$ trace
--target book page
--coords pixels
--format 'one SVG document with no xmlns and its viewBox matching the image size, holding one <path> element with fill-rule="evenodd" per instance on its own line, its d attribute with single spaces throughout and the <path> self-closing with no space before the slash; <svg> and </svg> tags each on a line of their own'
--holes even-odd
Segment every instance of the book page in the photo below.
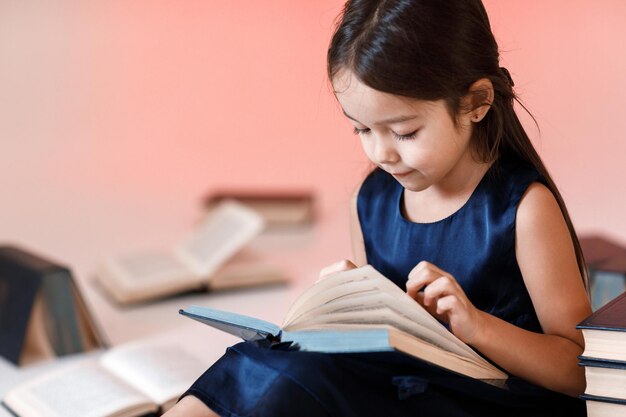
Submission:
<svg viewBox="0 0 626 417">
<path fill-rule="evenodd" d="M 626 362 L 626 339 L 623 332 L 599 330 L 584 328 L 582 330 L 585 343 L 585 348 L 582 356 L 590 358 L 605 359 Z"/>
<path fill-rule="evenodd" d="M 472 352 L 474 351 L 450 342 L 450 338 L 432 326 L 430 320 L 424 321 L 421 316 L 409 313 L 405 314 L 407 309 L 397 308 L 397 300 L 387 293 L 382 293 L 378 288 L 369 286 L 364 289 L 350 294 L 328 300 L 319 306 L 311 309 L 297 316 L 285 329 L 291 331 L 298 329 L 308 328 L 319 323 L 336 323 L 385 324 L 391 325 L 417 337 L 421 337 L 433 344 L 449 350 L 454 350 L 456 345 L 461 351 Z M 332 291 L 326 291 L 325 295 Z M 358 285 L 362 287 L 363 282 Z M 384 319 L 384 323 L 380 321 Z"/>
<path fill-rule="evenodd" d="M 459 345 L 453 342 L 446 335 L 427 327 L 421 325 L 404 316 L 391 308 L 387 307 L 376 306 L 356 311 L 346 311 L 317 315 L 289 327 L 288 331 L 301 330 L 310 330 L 320 328 L 335 328 L 340 329 L 342 325 L 358 325 L 362 327 L 373 326 L 390 326 L 449 352 L 476 360 L 482 361 L 483 358 L 466 345 Z"/>
<path fill-rule="evenodd" d="M 111 350 L 101 357 L 101 364 L 115 374 L 127 381 L 150 398 L 157 404 L 162 405 L 172 400 L 176 400 L 204 371 L 206 367 L 205 363 L 182 348 L 173 344 L 156 344 L 136 343 L 117 347 Z"/>
<path fill-rule="evenodd" d="M 289 310 L 284 321 L 283 327 L 287 327 L 291 324 L 297 322 L 299 317 L 306 314 L 316 314 L 315 310 L 327 304 L 333 303 L 339 300 L 354 300 L 355 307 L 362 305 L 357 297 L 367 294 L 378 297 L 385 304 L 391 303 L 396 311 L 401 311 L 405 315 L 425 326 L 435 330 L 448 332 L 447 329 L 414 300 L 398 287 L 373 268 L 368 265 L 361 268 L 336 273 L 318 282 L 303 293 L 295 302 Z"/>
<path fill-rule="evenodd" d="M 298 316 L 332 300 L 351 296 L 359 293 L 372 291 L 388 294 L 394 298 L 396 303 L 404 307 L 400 307 L 408 310 L 424 310 L 419 312 L 425 322 L 430 322 L 435 326 L 441 326 L 441 324 L 403 291 L 371 266 L 367 265 L 360 268 L 335 273 L 317 282 L 301 294 L 291 306 L 284 320 L 283 328 L 295 321 Z"/>
<path fill-rule="evenodd" d="M 83 346 L 86 351 L 101 348 L 107 345 L 103 333 L 97 324 L 95 318 L 92 314 L 86 302 L 83 297 L 79 287 L 75 282 L 72 282 L 72 287 L 73 297 L 76 307 L 76 312 L 80 330 L 82 343 Z"/>
<path fill-rule="evenodd" d="M 349 308 L 352 312 L 363 311 L 361 324 L 365 324 L 368 319 L 373 317 L 365 312 L 372 308 L 372 303 L 386 306 L 396 315 L 401 316 L 413 322 L 417 325 L 411 333 L 417 337 L 425 337 L 431 340 L 437 340 L 436 344 L 454 352 L 462 352 L 471 357 L 480 357 L 476 352 L 455 336 L 420 305 L 397 286 L 382 275 L 371 266 L 367 266 L 334 274 L 318 282 L 302 294 L 291 307 L 286 317 L 283 328 L 290 330 L 302 319 L 322 314 L 332 314 L 333 305 L 337 305 L 341 309 Z M 439 336 L 432 338 L 436 332 Z M 393 322 L 385 323 L 394 326 Z M 374 302 L 375 297 L 378 301 Z"/>
<path fill-rule="evenodd" d="M 200 285 L 199 280 L 172 252 L 162 251 L 147 251 L 105 259 L 97 274 L 100 284 L 108 290 L 120 302 L 132 301 L 170 294 L 174 292 L 193 288 Z"/>
<path fill-rule="evenodd" d="M 362 310 L 379 306 L 384 306 L 392 304 L 393 298 L 389 295 L 385 293 L 381 293 L 373 282 L 369 280 L 364 280 L 347 283 L 343 283 L 319 292 L 313 293 L 308 299 L 306 303 L 302 304 L 298 310 L 290 315 L 283 326 L 286 328 L 314 316 L 321 314 L 328 314 L 333 312 Z M 349 291 L 346 291 L 346 285 L 349 285 Z"/>
<path fill-rule="evenodd" d="M 386 307 L 391 308 L 398 312 L 401 316 L 408 317 L 402 311 L 394 308 L 396 301 L 392 296 L 386 293 L 381 293 L 377 288 L 368 286 L 365 290 L 342 296 L 338 298 L 333 298 L 320 304 L 320 305 L 303 312 L 293 319 L 288 327 L 302 322 L 318 315 L 365 310 Z"/>
<path fill-rule="evenodd" d="M 4 399 L 5 403 L 17 414 L 21 417 L 102 417 L 115 414 L 120 416 L 129 415 L 134 416 L 157 410 L 156 406 L 147 398 L 139 392 L 115 376 L 107 372 L 94 361 L 89 361 L 61 369 L 34 379 L 11 390 Z M 119 412 L 126 410 L 128 414 Z"/>
<path fill-rule="evenodd" d="M 55 358 L 56 354 L 48 338 L 44 324 L 43 307 L 43 298 L 41 294 L 38 294 L 35 299 L 32 308 L 26 332 L 19 363 L 22 366 L 27 365 L 42 360 Z"/>
<path fill-rule="evenodd" d="M 263 220 L 260 215 L 243 205 L 232 201 L 226 201 L 221 203 L 207 215 L 205 219 L 194 231 L 175 248 L 175 253 L 195 274 L 207 278 L 220 267 L 223 263 L 240 249 L 263 229 Z"/>
</svg>

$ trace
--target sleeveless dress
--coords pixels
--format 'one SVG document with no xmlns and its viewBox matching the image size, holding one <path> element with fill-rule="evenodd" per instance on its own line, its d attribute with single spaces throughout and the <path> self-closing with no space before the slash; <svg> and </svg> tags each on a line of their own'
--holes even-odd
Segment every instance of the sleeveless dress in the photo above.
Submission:
<svg viewBox="0 0 626 417">
<path fill-rule="evenodd" d="M 584 401 L 543 389 L 512 376 L 503 384 L 498 385 L 462 376 L 398 352 L 331 354 L 298 351 L 285 344 L 262 342 L 241 342 L 227 349 L 225 355 L 203 374 L 184 395 L 194 395 L 222 417 L 265 416 L 405 417 L 410 416 L 482 417 L 497 416 L 586 416 Z M 519 201 L 530 183 L 543 180 L 534 168 L 514 160 L 498 160 L 486 173 L 467 202 L 449 217 L 433 223 L 412 223 L 402 216 L 403 188 L 393 177 L 381 170 L 374 170 L 363 183 L 358 195 L 357 206 L 368 262 L 404 290 L 408 272 L 421 260 L 432 262 L 455 277 L 475 306 L 493 315 L 530 331 L 541 332 L 541 327 L 526 289 L 515 257 L 515 216 Z"/>
</svg>

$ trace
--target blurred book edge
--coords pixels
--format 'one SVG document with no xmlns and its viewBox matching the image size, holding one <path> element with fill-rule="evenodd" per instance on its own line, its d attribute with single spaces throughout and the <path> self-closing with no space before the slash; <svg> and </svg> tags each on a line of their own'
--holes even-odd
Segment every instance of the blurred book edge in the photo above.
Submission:
<svg viewBox="0 0 626 417">
<path fill-rule="evenodd" d="M 219 203 L 226 200 L 235 200 L 253 209 L 263 217 L 267 229 L 308 226 L 312 225 L 315 219 L 315 200 L 313 191 L 303 190 L 276 190 L 272 191 L 252 190 L 216 190 L 206 196 L 203 200 L 203 205 L 206 210 L 211 210 Z"/>
<path fill-rule="evenodd" d="M 69 269 L 15 245 L 2 245 L 0 249 L 0 340 L 0 355 L 17 365 L 23 365 L 60 356 L 86 351 L 102 347 L 105 343 L 82 297 Z"/>
</svg>

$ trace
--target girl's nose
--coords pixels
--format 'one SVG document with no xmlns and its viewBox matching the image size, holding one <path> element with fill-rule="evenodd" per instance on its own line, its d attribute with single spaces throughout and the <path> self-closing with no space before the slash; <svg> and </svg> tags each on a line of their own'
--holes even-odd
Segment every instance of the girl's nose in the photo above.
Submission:
<svg viewBox="0 0 626 417">
<path fill-rule="evenodd" d="M 381 138 L 376 141 L 375 151 L 374 153 L 378 163 L 384 164 L 388 164 L 398 162 L 399 156 L 392 144 L 387 143 L 387 140 Z"/>
</svg>

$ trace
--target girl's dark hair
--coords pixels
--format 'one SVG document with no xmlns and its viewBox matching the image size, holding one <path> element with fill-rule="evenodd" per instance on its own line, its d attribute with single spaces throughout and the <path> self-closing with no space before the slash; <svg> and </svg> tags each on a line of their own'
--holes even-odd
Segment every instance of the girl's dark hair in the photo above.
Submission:
<svg viewBox="0 0 626 417">
<path fill-rule="evenodd" d="M 579 269 L 587 288 L 587 272 L 580 244 L 562 197 L 525 131 L 514 109 L 514 100 L 519 102 L 513 90 L 513 82 L 508 70 L 500 67 L 498 45 L 492 33 L 486 10 L 480 0 L 349 0 L 345 5 L 337 25 L 328 50 L 328 75 L 331 82 L 340 70 L 348 70 L 363 83 L 376 90 L 396 95 L 425 100 L 445 100 L 448 109 L 455 120 L 460 111 L 469 111 L 462 107 L 462 98 L 467 96 L 471 85 L 479 79 L 488 78 L 493 85 L 494 95 L 492 104 L 486 103 L 487 95 L 478 93 L 473 99 L 474 108 L 486 105 L 491 107 L 482 120 L 474 125 L 472 144 L 478 158 L 485 162 L 492 162 L 501 157 L 518 159 L 530 164 L 536 168 L 557 200 L 566 222 L 573 242 Z"/>
</svg>

